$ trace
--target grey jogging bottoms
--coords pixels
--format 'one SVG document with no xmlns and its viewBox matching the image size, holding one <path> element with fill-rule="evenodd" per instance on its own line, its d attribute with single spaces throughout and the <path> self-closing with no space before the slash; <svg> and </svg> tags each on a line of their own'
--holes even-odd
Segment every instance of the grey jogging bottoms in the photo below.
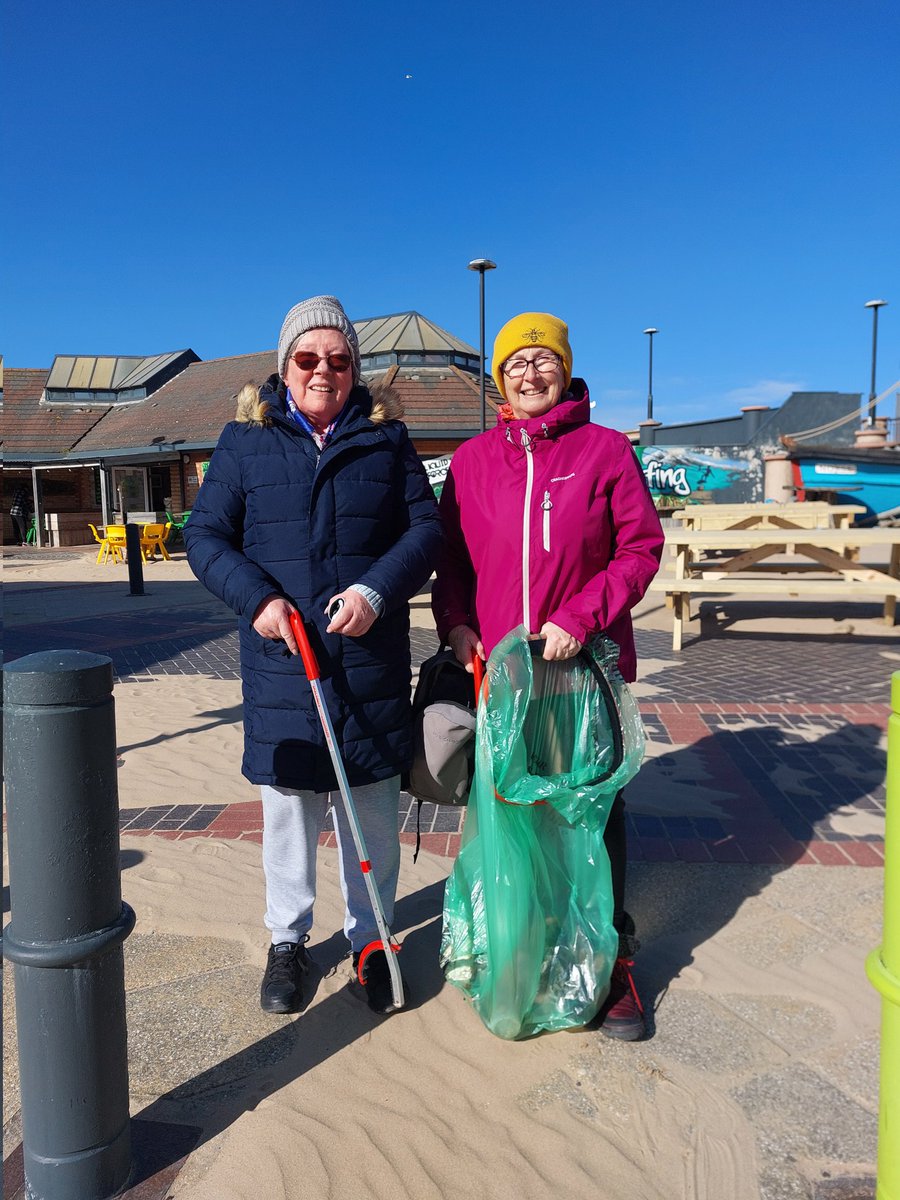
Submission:
<svg viewBox="0 0 900 1200">
<path fill-rule="evenodd" d="M 311 931 L 316 888 L 316 853 L 328 806 L 329 794 L 265 786 L 261 787 L 264 820 L 263 853 L 267 908 L 264 922 L 272 934 L 272 943 L 301 940 Z M 372 877 L 378 889 L 388 926 L 392 923 L 400 860 L 398 813 L 400 775 L 369 785 L 353 788 L 353 796 L 372 868 Z M 340 794 L 333 792 L 336 836 L 339 850 L 340 881 L 346 908 L 344 931 L 355 953 L 371 942 L 380 938 Z"/>
</svg>

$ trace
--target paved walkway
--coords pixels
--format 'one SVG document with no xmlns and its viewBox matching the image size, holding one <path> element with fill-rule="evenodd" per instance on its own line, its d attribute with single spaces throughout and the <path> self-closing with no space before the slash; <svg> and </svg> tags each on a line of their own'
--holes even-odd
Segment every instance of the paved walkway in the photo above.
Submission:
<svg viewBox="0 0 900 1200">
<path fill-rule="evenodd" d="M 636 690 L 649 734 L 648 759 L 629 790 L 630 854 L 629 898 L 644 944 L 636 968 L 652 1035 L 642 1046 L 615 1045 L 594 1032 L 500 1047 L 480 1036 L 437 968 L 441 886 L 448 863 L 423 854 L 415 871 L 406 862 L 396 928 L 410 945 L 406 963 L 417 1005 L 383 1025 L 345 995 L 338 911 L 325 913 L 314 956 L 321 973 L 315 1004 L 297 1020 L 261 1014 L 256 994 L 263 956 L 258 853 L 238 842 L 261 840 L 261 813 L 257 802 L 169 803 L 183 785 L 177 764 L 158 789 L 159 803 L 121 811 L 126 892 L 144 921 L 125 946 L 132 1104 L 139 1168 L 134 1200 L 164 1200 L 180 1170 L 176 1195 L 254 1197 L 282 1142 L 290 1162 L 284 1195 L 313 1194 L 296 1177 L 297 1138 L 323 1128 L 321 1154 L 340 1142 L 327 1115 L 350 1111 L 367 1144 L 382 1146 L 385 1171 L 398 1150 L 453 1165 L 443 1195 L 478 1176 L 477 1139 L 515 1147 L 501 1193 L 543 1198 L 559 1173 L 556 1136 L 586 1172 L 578 1198 L 603 1192 L 611 1161 L 633 1169 L 633 1183 L 609 1195 L 687 1200 L 871 1200 L 876 1149 L 879 1000 L 864 976 L 864 955 L 878 943 L 882 898 L 885 732 L 891 672 L 900 666 L 900 638 L 854 606 L 836 622 L 812 611 L 763 621 L 727 607 L 675 656 L 665 610 L 651 602 L 638 609 L 637 637 L 643 672 Z M 5 552 L 5 652 L 8 660 L 40 649 L 77 647 L 111 655 L 123 698 L 151 679 L 158 694 L 198 709 L 185 679 L 226 707 L 203 713 L 200 732 L 228 724 L 234 746 L 238 667 L 234 617 L 190 579 L 183 561 L 146 568 L 146 596 L 130 598 L 124 568 L 96 568 L 91 553 L 15 551 Z M 372 1101 L 362 1081 L 413 1058 L 412 1081 L 431 1078 L 436 1063 L 448 1062 L 444 1085 L 456 1104 L 433 1122 Z M 4 1154 L 21 1138 L 11 989 L 5 989 Z M 459 812 L 422 806 L 423 845 L 444 856 L 458 846 Z M 436 648 L 425 597 L 413 609 L 415 662 Z M 156 733 L 121 720 L 122 757 L 151 748 Z M 330 1195 L 345 1163 L 339 1154 L 326 1161 Z M 414 840 L 414 804 L 404 799 L 404 839 Z M 434 1150 L 435 1127 L 452 1136 Z M 274 1142 L 264 1136 L 287 1113 Z M 17 1152 L 5 1164 L 13 1181 Z M 223 871 L 229 903 L 220 903 Z"/>
<path fill-rule="evenodd" d="M 736 628 L 690 642 L 680 654 L 672 653 L 668 629 L 650 627 L 641 615 L 648 602 L 639 611 L 636 634 L 641 670 L 638 692 L 651 754 L 629 792 L 629 853 L 631 860 L 880 866 L 883 862 L 885 740 L 890 674 L 900 662 L 900 638 L 894 629 L 868 636 L 746 635 Z M 7 581 L 4 650 L 8 661 L 37 649 L 71 647 L 109 654 L 121 682 L 183 675 L 238 680 L 239 662 L 234 617 L 193 582 L 166 580 L 164 563 L 147 567 L 144 598 L 128 597 L 123 567 L 115 583 Z M 122 830 L 170 835 L 261 838 L 261 805 L 253 802 L 227 805 L 182 805 L 122 811 Z M 451 856 L 458 850 L 462 812 L 426 804 L 419 815 L 414 800 L 402 795 L 402 840 L 414 841 L 418 815 L 424 848 Z M 438 647 L 425 604 L 419 604 L 412 633 L 414 667 Z M 39 551 L 6 551 L 10 564 L 41 560 Z"/>
</svg>

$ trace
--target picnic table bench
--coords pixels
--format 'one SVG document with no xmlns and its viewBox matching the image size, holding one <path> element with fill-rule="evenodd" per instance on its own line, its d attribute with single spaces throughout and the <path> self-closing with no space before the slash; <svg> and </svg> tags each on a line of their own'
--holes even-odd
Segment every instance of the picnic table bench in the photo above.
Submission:
<svg viewBox="0 0 900 1200">
<path fill-rule="evenodd" d="M 673 609 L 673 650 L 681 650 L 685 622 L 690 619 L 691 595 L 768 595 L 780 599 L 877 597 L 883 601 L 885 622 L 894 624 L 900 588 L 900 529 L 882 528 L 811 529 L 771 527 L 706 530 L 672 528 L 666 531 L 666 543 L 674 555 L 674 575 L 659 575 L 651 584 L 651 590 L 664 592 Z M 888 564 L 866 564 L 859 561 L 861 551 L 870 547 L 888 551 Z M 793 561 L 770 561 L 785 556 Z"/>
<path fill-rule="evenodd" d="M 670 511 L 667 515 L 681 523 L 685 529 L 708 530 L 759 528 L 845 528 L 850 526 L 856 516 L 865 515 L 866 509 L 856 505 L 834 505 L 823 502 L 759 503 L 694 505 Z"/>
</svg>

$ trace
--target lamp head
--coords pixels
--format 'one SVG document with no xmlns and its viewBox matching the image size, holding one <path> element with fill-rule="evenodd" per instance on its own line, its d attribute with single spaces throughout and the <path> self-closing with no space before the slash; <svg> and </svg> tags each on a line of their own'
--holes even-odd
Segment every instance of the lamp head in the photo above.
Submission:
<svg viewBox="0 0 900 1200">
<path fill-rule="evenodd" d="M 488 270 L 496 268 L 497 264 L 490 260 L 485 258 L 471 260 L 467 265 L 468 269 L 482 273 Z"/>
<path fill-rule="evenodd" d="M 643 333 L 647 335 L 653 335 L 659 332 L 656 328 L 652 327 L 644 329 Z"/>
<path fill-rule="evenodd" d="M 864 306 L 868 308 L 877 309 L 883 306 L 888 306 L 888 301 L 881 299 L 877 299 L 866 302 Z"/>
</svg>

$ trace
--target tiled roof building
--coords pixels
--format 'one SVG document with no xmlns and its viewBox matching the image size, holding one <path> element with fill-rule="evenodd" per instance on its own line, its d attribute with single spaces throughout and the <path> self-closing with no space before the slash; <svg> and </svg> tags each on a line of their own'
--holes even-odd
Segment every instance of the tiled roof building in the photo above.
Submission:
<svg viewBox="0 0 900 1200">
<path fill-rule="evenodd" d="M 482 429 L 478 351 L 415 311 L 354 322 L 359 339 L 363 374 L 371 382 L 378 380 L 393 387 L 404 405 L 404 419 L 421 454 L 447 453 Z M 494 424 L 496 408 L 502 399 L 488 375 L 485 390 L 485 422 L 488 427 Z"/>
<path fill-rule="evenodd" d="M 179 512 L 190 509 L 223 426 L 233 418 L 237 393 L 245 383 L 261 384 L 276 368 L 275 350 L 202 362 L 191 350 L 145 357 L 58 355 L 49 371 L 5 370 L 4 449 L 8 491 L 19 485 L 26 470 L 38 497 L 39 525 L 55 544 L 90 540 L 87 522 L 105 523 L 110 514 Z M 399 393 L 412 439 L 422 458 L 448 455 L 464 440 L 493 424 L 501 397 L 487 377 L 482 415 L 478 351 L 415 311 L 357 321 L 363 377 L 371 384 L 381 381 Z M 57 514 L 46 530 L 48 512 Z"/>
<path fill-rule="evenodd" d="M 3 449 L 5 464 L 20 457 L 42 461 L 67 454 L 108 410 L 108 405 L 81 407 L 42 404 L 41 400 L 49 374 L 49 370 L 12 368 L 7 366 L 4 372 Z"/>
<path fill-rule="evenodd" d="M 234 398 L 245 383 L 261 383 L 276 367 L 275 351 L 261 353 L 194 362 L 140 404 L 126 405 L 111 411 L 81 442 L 79 450 L 84 453 L 92 452 L 102 455 L 171 452 L 175 445 L 179 454 L 188 451 L 212 451 L 224 426 L 234 415 Z"/>
</svg>

